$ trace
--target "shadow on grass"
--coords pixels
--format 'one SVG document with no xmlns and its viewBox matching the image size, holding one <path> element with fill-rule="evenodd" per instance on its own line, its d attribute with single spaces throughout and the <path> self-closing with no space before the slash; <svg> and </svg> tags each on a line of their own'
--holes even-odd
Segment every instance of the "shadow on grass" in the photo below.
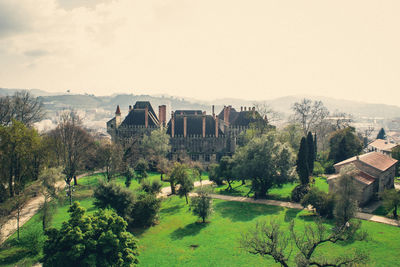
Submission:
<svg viewBox="0 0 400 267">
<path fill-rule="evenodd" d="M 178 204 L 167 208 L 165 208 L 160 210 L 160 214 L 171 215 L 178 213 L 184 206 L 183 204 L 181 205 Z"/>
<path fill-rule="evenodd" d="M 287 222 L 289 222 L 293 220 L 297 217 L 297 214 L 301 212 L 301 210 L 295 209 L 287 209 L 285 213 L 284 221 Z"/>
<path fill-rule="evenodd" d="M 285 197 L 281 195 L 277 194 L 268 194 L 267 197 L 267 199 L 275 200 L 284 201 L 291 201 L 290 197 L 289 196 Z"/>
<path fill-rule="evenodd" d="M 263 216 L 267 215 L 276 214 L 282 211 L 284 208 L 281 207 L 264 205 L 239 202 L 218 202 L 214 207 L 215 211 L 221 214 L 222 217 L 227 217 L 234 221 L 249 221 L 259 216 Z"/>
<path fill-rule="evenodd" d="M 10 247 L 12 248 L 4 249 L 0 250 L 0 265 L 11 265 L 17 263 L 21 260 L 31 255 L 30 251 L 28 249 L 19 247 Z"/>
<path fill-rule="evenodd" d="M 185 226 L 184 228 L 179 228 L 170 234 L 172 240 L 173 239 L 174 240 L 181 239 L 187 236 L 194 236 L 198 234 L 204 228 L 208 226 L 208 223 L 205 223 L 195 222 Z"/>
</svg>

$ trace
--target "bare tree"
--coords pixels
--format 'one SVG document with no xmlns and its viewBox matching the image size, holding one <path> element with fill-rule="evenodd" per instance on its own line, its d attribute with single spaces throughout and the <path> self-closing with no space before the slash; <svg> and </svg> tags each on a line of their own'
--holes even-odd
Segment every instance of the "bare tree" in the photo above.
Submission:
<svg viewBox="0 0 400 267">
<path fill-rule="evenodd" d="M 281 229 L 281 224 L 273 219 L 269 222 L 263 221 L 258 222 L 255 228 L 246 233 L 242 234 L 241 243 L 241 247 L 253 254 L 257 254 L 262 256 L 271 255 L 275 261 L 283 266 L 288 266 L 289 259 L 293 250 L 292 244 L 294 243 L 298 251 L 295 260 L 297 266 L 345 266 L 354 264 L 365 263 L 368 261 L 368 254 L 357 250 L 355 253 L 328 258 L 324 256 L 318 256 L 319 253 L 315 253 L 320 246 L 326 243 L 336 243 L 340 241 L 356 240 L 361 241 L 365 240 L 368 235 L 364 232 L 360 232 L 361 222 L 355 221 L 330 230 L 319 220 L 315 221 L 315 225 L 306 225 L 303 234 L 296 233 L 294 229 L 294 221 L 292 221 L 289 227 L 289 232 Z"/>
<path fill-rule="evenodd" d="M 253 105 L 258 113 L 264 118 L 266 118 L 268 123 L 278 122 L 282 120 L 282 114 L 274 110 L 268 103 L 264 101 L 265 102 L 257 102 L 253 103 Z"/>
<path fill-rule="evenodd" d="M 13 119 L 20 121 L 26 125 L 31 126 L 33 123 L 41 121 L 44 117 L 45 113 L 42 101 L 38 98 L 33 96 L 27 91 L 16 92 L 12 97 L 7 96 L 0 98 L 0 125 L 9 125 Z"/>
<path fill-rule="evenodd" d="M 301 102 L 297 102 L 293 104 L 292 109 L 294 112 L 294 120 L 299 123 L 302 127 L 304 135 L 305 137 L 309 131 L 314 131 L 316 126 L 322 122 L 329 114 L 328 109 L 324 105 L 322 101 L 316 101 L 312 102 L 312 100 L 304 98 Z"/>
<path fill-rule="evenodd" d="M 353 116 L 350 114 L 343 112 L 335 111 L 330 118 L 333 122 L 335 126 L 336 130 L 338 130 L 351 126 L 351 124 L 353 121 Z"/>
</svg>

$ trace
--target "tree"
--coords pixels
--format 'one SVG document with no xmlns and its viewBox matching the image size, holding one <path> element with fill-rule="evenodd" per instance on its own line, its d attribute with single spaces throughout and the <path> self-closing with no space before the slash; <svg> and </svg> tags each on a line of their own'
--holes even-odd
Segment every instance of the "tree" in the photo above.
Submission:
<svg viewBox="0 0 400 267">
<path fill-rule="evenodd" d="M 162 186 L 161 182 L 157 180 L 149 181 L 148 179 L 144 179 L 146 180 L 143 180 L 140 186 L 140 190 L 141 190 L 149 194 L 153 194 L 153 195 L 157 196 L 157 194 L 161 192 Z"/>
<path fill-rule="evenodd" d="M 313 172 L 314 166 L 314 162 L 316 158 L 315 151 L 314 143 L 314 139 L 312 133 L 310 132 L 308 132 L 307 139 L 307 155 L 308 165 L 309 175 L 311 176 Z"/>
<path fill-rule="evenodd" d="M 42 101 L 38 98 L 32 96 L 29 92 L 25 91 L 20 91 L 11 96 L 0 97 L 0 125 L 6 126 L 12 124 L 12 120 L 17 120 L 28 126 L 32 126 L 36 122 L 41 121 L 44 117 L 45 113 Z"/>
<path fill-rule="evenodd" d="M 386 210 L 391 211 L 389 210 L 393 210 L 393 217 L 394 219 L 398 219 L 397 211 L 399 206 L 400 206 L 400 193 L 395 189 L 388 189 L 390 190 L 386 190 L 380 193 L 380 197 L 382 197 L 383 202 L 383 206 L 384 206 Z"/>
<path fill-rule="evenodd" d="M 93 196 L 95 197 L 94 205 L 100 209 L 111 208 L 115 210 L 119 216 L 123 217 L 125 220 L 129 221 L 129 217 L 134 204 L 136 203 L 136 198 L 133 192 L 114 183 L 113 182 L 109 183 L 100 182 L 98 186 L 95 188 Z"/>
<path fill-rule="evenodd" d="M 268 123 L 272 123 L 281 121 L 282 119 L 282 114 L 281 114 L 273 109 L 267 102 L 256 102 L 252 104 L 254 106 L 256 111 L 260 114 L 262 118 L 266 118 L 266 122 Z"/>
<path fill-rule="evenodd" d="M 335 204 L 333 195 L 325 192 L 321 190 L 316 187 L 312 187 L 311 189 L 304 197 L 301 201 L 301 206 L 306 207 L 311 204 L 318 214 L 322 217 L 333 218 L 333 212 L 334 204 Z"/>
<path fill-rule="evenodd" d="M 93 142 L 93 139 L 87 131 L 83 128 L 81 118 L 73 111 L 65 111 L 60 116 L 57 128 L 50 132 L 50 137 L 55 138 L 54 143 L 58 144 L 54 148 L 58 150 L 57 152 L 61 155 L 60 159 L 64 168 L 63 172 L 66 175 L 65 180 L 70 199 L 70 204 L 72 204 L 72 192 L 71 181 L 81 167 L 88 150 Z"/>
<path fill-rule="evenodd" d="M 118 144 L 112 143 L 104 143 L 106 144 L 102 144 L 99 150 L 98 155 L 101 159 L 101 166 L 104 170 L 103 174 L 109 183 L 116 175 L 122 171 L 122 149 Z"/>
<path fill-rule="evenodd" d="M 378 134 L 376 139 L 386 139 L 386 134 L 384 128 L 381 128 Z"/>
<path fill-rule="evenodd" d="M 301 140 L 303 136 L 303 131 L 300 125 L 296 123 L 291 123 L 287 125 L 282 129 L 283 130 L 278 131 L 278 137 L 277 135 L 278 140 L 282 143 L 288 143 L 292 149 L 294 151 L 298 151 Z"/>
<path fill-rule="evenodd" d="M 56 202 L 51 200 L 57 199 L 57 193 L 56 182 L 60 180 L 62 176 L 61 173 L 62 172 L 61 168 L 47 168 L 43 170 L 40 175 L 39 179 L 41 183 L 40 192 L 43 195 L 44 199 L 43 203 L 41 207 L 41 211 L 40 215 L 42 222 L 42 226 L 43 230 L 46 230 L 50 224 L 54 210 L 56 207 Z"/>
<path fill-rule="evenodd" d="M 135 173 L 134 169 L 130 168 L 131 167 L 126 167 L 124 172 L 123 173 L 124 177 L 125 175 L 125 184 L 126 188 L 129 188 L 131 184 L 132 179 L 136 178 L 135 177 Z"/>
<path fill-rule="evenodd" d="M 132 266 L 138 264 L 138 241 L 132 234 L 126 231 L 127 223 L 119 216 L 112 211 L 108 210 L 101 210 L 96 212 L 92 215 L 87 215 L 85 209 L 81 207 L 76 201 L 69 209 L 70 219 L 62 224 L 60 230 L 52 228 L 45 232 L 48 238 L 45 243 L 43 251 L 43 266 L 61 266 Z"/>
<path fill-rule="evenodd" d="M 293 154 L 288 146 L 278 142 L 275 134 L 272 132 L 260 137 L 252 139 L 247 145 L 238 149 L 233 158 L 234 164 L 234 171 L 238 177 L 246 177 L 252 181 L 252 189 L 255 193 L 255 197 L 260 198 L 265 198 L 269 189 L 270 189 L 274 186 L 280 186 L 292 179 L 292 172 L 294 163 Z"/>
<path fill-rule="evenodd" d="M 188 167 L 187 169 L 186 165 L 182 165 L 183 167 L 183 171 L 181 171 L 179 176 L 176 177 L 176 181 L 179 186 L 178 191 L 178 195 L 181 197 L 185 196 L 186 202 L 187 205 L 188 203 L 188 193 L 194 189 L 194 181 L 192 176 L 188 174 Z"/>
<path fill-rule="evenodd" d="M 231 185 L 234 180 L 236 180 L 235 176 L 233 172 L 233 165 L 234 163 L 232 158 L 228 156 L 223 156 L 220 160 L 219 164 L 215 170 L 216 174 L 215 174 L 218 178 L 215 180 L 221 180 L 221 184 L 223 179 L 224 180 L 228 183 L 228 186 L 226 190 L 231 190 L 233 189 Z"/>
<path fill-rule="evenodd" d="M 335 111 L 332 115 L 331 118 L 334 122 L 334 127 L 335 125 L 336 130 L 338 130 L 349 127 L 353 121 L 353 116 L 344 112 Z"/>
<path fill-rule="evenodd" d="M 361 152 L 363 147 L 361 141 L 358 137 L 355 132 L 355 128 L 351 127 L 350 127 L 336 131 L 331 137 L 330 140 L 330 146 L 329 159 L 334 160 L 334 163 L 340 162 L 344 160 L 357 155 Z"/>
<path fill-rule="evenodd" d="M 169 175 L 169 180 L 172 194 L 176 194 L 176 185 L 178 182 L 179 181 L 185 179 L 181 177 L 183 177 L 187 175 L 187 169 L 186 165 L 182 164 L 178 162 L 175 162 L 173 167 L 170 171 Z"/>
<path fill-rule="evenodd" d="M 163 180 L 163 175 L 168 173 L 169 169 L 170 169 L 171 165 L 170 161 L 167 158 L 163 157 L 158 159 L 157 166 L 156 165 L 157 170 L 160 174 L 160 178 L 162 182 Z"/>
<path fill-rule="evenodd" d="M 331 231 L 318 219 L 314 225 L 306 225 L 303 234 L 296 233 L 294 229 L 294 221 L 290 222 L 289 231 L 281 229 L 281 224 L 276 221 L 276 218 L 269 221 L 259 221 L 254 228 L 243 234 L 240 242 L 242 247 L 250 253 L 263 256 L 269 255 L 278 263 L 282 266 L 289 267 L 289 257 L 292 251 L 290 247 L 293 242 L 298 251 L 295 260 L 297 266 L 344 266 L 368 262 L 368 254 L 358 250 L 354 253 L 334 257 L 316 256 L 319 247 L 327 243 L 335 244 L 340 241 L 346 241 L 351 240 L 362 241 L 366 239 L 366 233 L 359 231 L 361 225 L 361 221 L 355 221 Z"/>
<path fill-rule="evenodd" d="M 139 193 L 136 201 L 132 209 L 130 216 L 130 222 L 131 220 L 130 226 L 135 227 L 140 227 L 149 226 L 153 224 L 157 220 L 159 211 L 161 206 L 161 200 L 156 197 L 156 195 L 143 192 Z"/>
<path fill-rule="evenodd" d="M 303 137 L 301 140 L 300 147 L 297 158 L 296 166 L 296 170 L 299 176 L 300 181 L 302 185 L 308 185 L 309 183 L 309 177 L 310 173 L 309 168 L 309 161 L 308 157 L 309 155 L 307 142 L 306 138 Z"/>
<path fill-rule="evenodd" d="M 158 163 L 164 160 L 167 154 L 171 150 L 170 141 L 170 137 L 166 133 L 166 128 L 162 129 L 153 130 L 150 135 L 144 135 L 140 147 L 141 155 L 143 155 L 145 160 L 149 162 L 152 167 L 157 167 Z"/>
<path fill-rule="evenodd" d="M 140 181 L 148 176 L 147 169 L 148 171 L 149 167 L 147 162 L 144 158 L 140 158 L 142 159 L 139 159 L 135 167 L 136 173 L 137 171 L 137 176 L 136 176 L 139 180 Z"/>
<path fill-rule="evenodd" d="M 219 186 L 223 185 L 223 181 L 222 177 L 219 176 L 219 165 L 214 163 L 208 166 L 209 172 L 209 177 L 210 181 L 211 181 L 215 183 Z"/>
<path fill-rule="evenodd" d="M 342 167 L 340 171 L 340 176 L 336 178 L 334 193 L 336 197 L 336 202 L 334 212 L 338 225 L 344 225 L 354 217 L 357 209 L 357 203 L 355 197 L 357 194 L 357 188 L 354 183 L 354 177 L 357 173 L 357 170 L 352 163 L 350 165 Z"/>
<path fill-rule="evenodd" d="M 203 223 L 205 223 L 205 221 L 211 214 L 213 210 L 212 209 L 212 199 L 210 195 L 209 196 L 209 191 L 205 188 L 201 187 L 196 191 L 197 195 L 192 197 L 191 198 L 191 202 L 190 206 L 192 210 L 193 214 L 201 218 Z"/>
<path fill-rule="evenodd" d="M 312 102 L 312 100 L 304 98 L 301 102 L 297 102 L 293 104 L 292 109 L 294 113 L 294 117 L 295 121 L 299 122 L 303 130 L 303 135 L 306 136 L 308 132 L 314 130 L 314 128 L 324 120 L 329 114 L 328 110 L 321 101 L 316 101 Z"/>
</svg>

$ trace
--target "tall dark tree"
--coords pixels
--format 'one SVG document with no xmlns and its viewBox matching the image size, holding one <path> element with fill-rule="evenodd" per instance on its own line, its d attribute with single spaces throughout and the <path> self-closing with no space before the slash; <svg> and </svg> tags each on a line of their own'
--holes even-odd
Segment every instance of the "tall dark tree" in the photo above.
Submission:
<svg viewBox="0 0 400 267">
<path fill-rule="evenodd" d="M 381 128 L 379 132 L 378 131 L 377 139 L 386 139 L 386 134 L 384 128 Z"/>
<path fill-rule="evenodd" d="M 307 141 L 305 137 L 303 137 L 300 142 L 300 146 L 297 158 L 296 170 L 299 176 L 300 181 L 302 185 L 307 185 L 309 182 L 309 174 L 310 176 L 309 166 L 308 155 L 309 157 Z"/>
<path fill-rule="evenodd" d="M 315 155 L 315 147 L 314 140 L 313 136 L 311 132 L 308 132 L 307 138 L 308 156 L 308 161 L 309 175 L 312 175 L 314 167 Z"/>
</svg>

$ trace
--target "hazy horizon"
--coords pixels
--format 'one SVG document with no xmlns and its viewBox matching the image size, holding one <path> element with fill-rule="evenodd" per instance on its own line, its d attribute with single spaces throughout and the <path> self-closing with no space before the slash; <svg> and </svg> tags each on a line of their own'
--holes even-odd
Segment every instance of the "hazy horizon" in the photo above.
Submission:
<svg viewBox="0 0 400 267">
<path fill-rule="evenodd" d="M 214 1 L 150 0 L 144 1 L 118 0 L 0 0 L 0 88 L 35 88 L 51 92 L 85 93 L 99 95 L 109 95 L 119 93 L 135 94 L 164 95 L 209 101 L 225 98 L 245 99 L 249 101 L 274 99 L 280 97 L 297 95 L 322 96 L 362 102 L 387 104 L 399 106 L 400 92 L 400 39 L 398 33 L 400 2 L 394 0 L 382 2 L 370 1 L 285 1 Z"/>
</svg>

